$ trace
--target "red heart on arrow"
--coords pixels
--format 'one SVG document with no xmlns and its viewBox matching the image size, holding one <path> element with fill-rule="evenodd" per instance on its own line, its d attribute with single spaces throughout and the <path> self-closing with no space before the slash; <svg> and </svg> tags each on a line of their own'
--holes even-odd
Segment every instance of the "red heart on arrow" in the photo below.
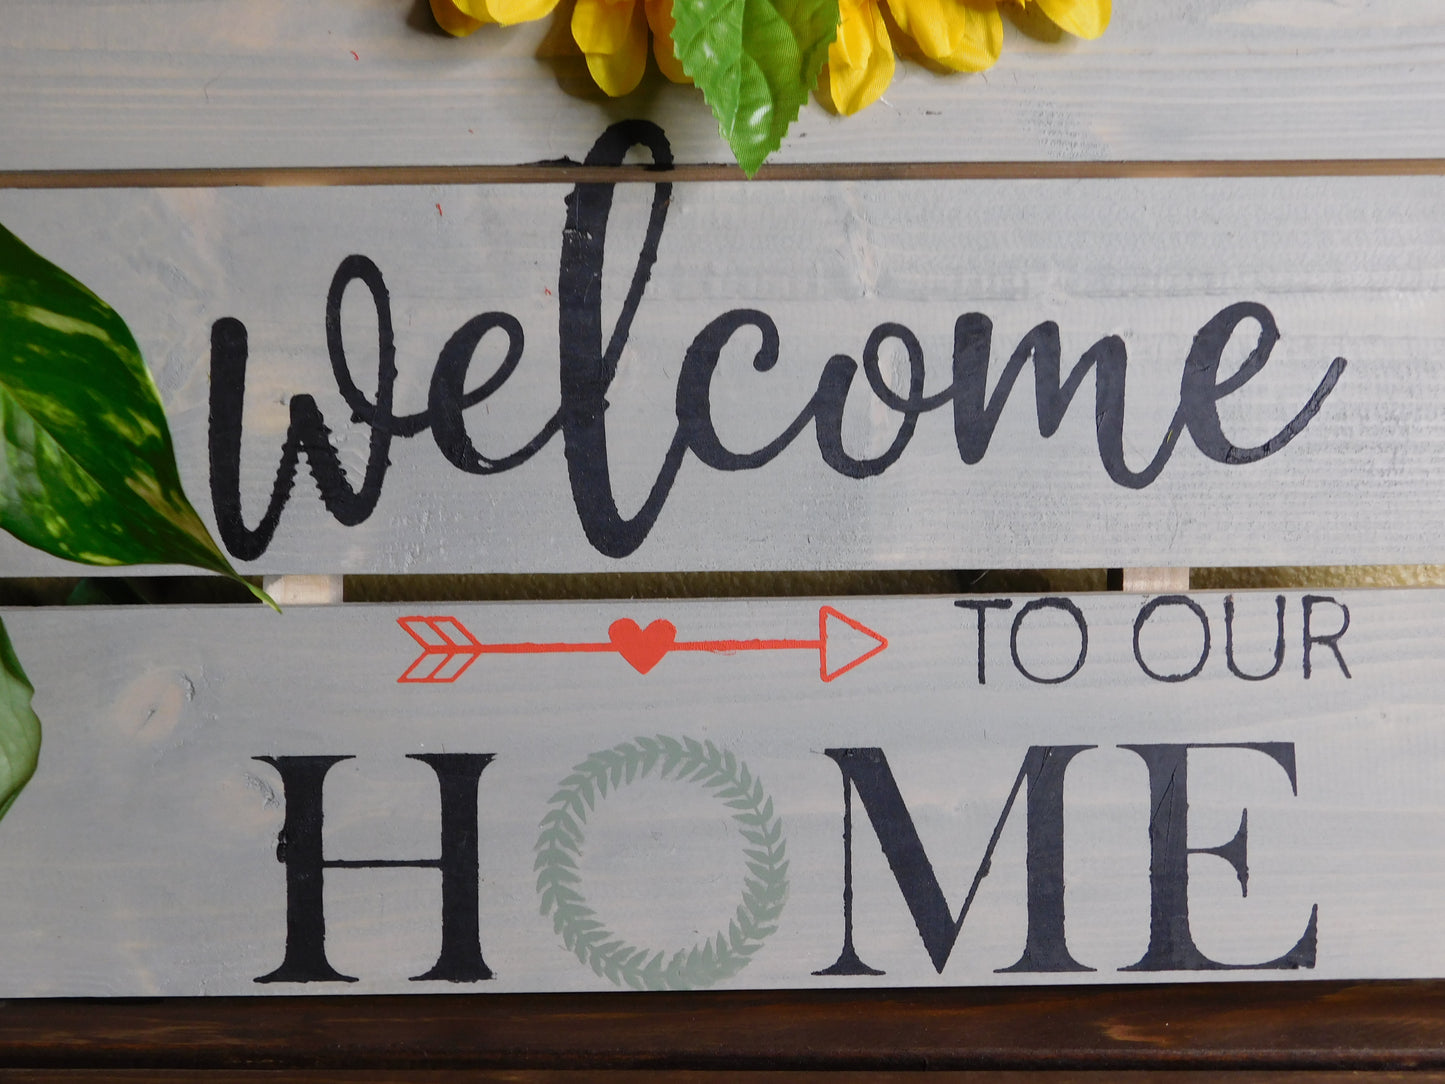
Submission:
<svg viewBox="0 0 1445 1084">
<path fill-rule="evenodd" d="M 673 648 L 676 636 L 676 628 L 669 620 L 657 619 L 648 624 L 645 629 L 628 617 L 611 623 L 608 632 L 610 641 L 626 661 L 641 674 L 647 674 Z"/>
</svg>

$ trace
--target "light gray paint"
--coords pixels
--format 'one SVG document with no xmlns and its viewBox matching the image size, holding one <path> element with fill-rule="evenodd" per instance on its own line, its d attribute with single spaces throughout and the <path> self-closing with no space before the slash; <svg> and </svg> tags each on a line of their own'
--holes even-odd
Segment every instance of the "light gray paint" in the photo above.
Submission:
<svg viewBox="0 0 1445 1084">
<path fill-rule="evenodd" d="M 991 386 L 1020 339 L 1043 320 L 1059 324 L 1065 373 L 1097 340 L 1118 335 L 1128 347 L 1125 460 L 1140 470 L 1169 430 L 1195 333 L 1224 307 L 1247 300 L 1268 307 L 1282 334 L 1264 371 L 1218 405 L 1225 433 L 1241 447 L 1268 441 L 1302 408 L 1337 356 L 1349 362 L 1336 388 L 1295 442 L 1260 462 L 1228 466 L 1204 458 L 1187 432 L 1156 482 L 1140 491 L 1112 483 L 1095 448 L 1093 375 L 1089 375 L 1055 436 L 1041 439 L 1025 368 L 982 463 L 961 462 L 949 406 L 921 416 L 912 443 L 879 478 L 843 478 L 821 461 L 811 426 L 766 468 L 724 474 L 688 456 L 650 537 L 625 560 L 603 555 L 588 542 L 574 507 L 560 438 L 505 475 L 465 475 L 445 461 L 429 433 L 392 443 L 392 468 L 376 510 L 363 525 L 343 528 L 324 511 L 305 465 L 270 550 L 243 571 L 277 573 L 1162 566 L 1427 562 L 1445 560 L 1445 503 L 1438 498 L 1445 448 L 1445 179 L 1391 178 L 678 184 L 651 278 L 607 398 L 611 478 L 623 515 L 640 508 L 674 433 L 678 368 L 700 329 L 731 308 L 764 309 L 778 325 L 782 359 L 770 373 L 752 371 L 753 332 L 739 333 L 713 379 L 712 414 L 722 441 L 737 452 L 764 447 L 805 407 L 830 356 L 860 357 L 872 328 L 891 320 L 913 329 L 924 352 L 927 394 L 948 387 L 956 318 L 981 311 L 994 322 Z M 20 191 L 0 193 L 0 221 L 112 302 L 133 327 L 168 407 L 186 487 L 208 520 L 207 405 L 211 326 L 224 316 L 242 319 L 251 336 L 241 486 L 247 524 L 264 510 L 294 395 L 315 395 L 355 483 L 365 461 L 368 429 L 351 421 L 327 363 L 323 305 L 335 268 L 352 252 L 375 259 L 389 286 L 397 347 L 396 411 L 423 410 L 438 351 L 464 320 L 495 309 L 516 315 L 527 337 L 519 368 L 500 391 L 465 414 L 474 442 L 493 457 L 520 447 L 558 410 L 559 260 L 569 187 L 519 186 L 287 189 Z M 611 331 L 640 248 L 652 185 L 617 186 L 601 289 L 603 325 Z M 848 400 L 844 443 L 854 456 L 880 455 L 898 431 L 901 417 L 873 396 L 860 373 Z M 372 394 L 376 371 L 375 320 L 365 288 L 354 283 L 342 309 L 344 337 L 356 380 Z M 6 541 L 0 559 L 11 575 L 69 570 Z M 483 339 L 467 386 L 477 386 L 500 362 L 503 339 Z M 1221 373 L 1233 372 L 1257 334 L 1247 322 L 1230 345 Z M 901 389 L 907 370 L 894 343 L 885 345 L 885 370 Z"/>
<path fill-rule="evenodd" d="M 1087 661 L 1065 684 L 1033 684 L 1010 663 L 1010 626 L 1029 599 L 988 613 L 985 684 L 978 683 L 975 616 L 947 598 L 833 600 L 832 605 L 888 638 L 887 650 L 824 684 L 814 650 L 670 653 L 644 676 L 614 653 L 484 656 L 452 684 L 398 684 L 418 649 L 395 621 L 410 614 L 448 614 L 485 642 L 606 642 L 612 621 L 672 621 L 679 641 L 816 637 L 820 600 L 297 608 L 280 617 L 257 608 L 6 611 L 4 619 L 35 684 L 46 733 L 40 771 L 0 827 L 0 994 L 36 996 L 428 991 L 456 986 L 407 981 L 430 965 L 439 949 L 439 877 L 433 870 L 330 869 L 325 875 L 329 958 L 362 982 L 256 985 L 284 954 L 286 893 L 275 844 L 284 809 L 278 773 L 255 756 L 355 755 L 332 770 L 325 794 L 327 859 L 435 858 L 438 846 L 436 779 L 407 753 L 495 753 L 480 780 L 481 942 L 496 978 L 464 990 L 612 990 L 564 949 L 538 907 L 532 848 L 551 795 L 584 756 L 643 735 L 696 736 L 737 756 L 761 779 L 784 826 L 791 884 L 780 924 L 731 987 L 802 987 L 1236 979 L 1440 977 L 1445 971 L 1438 907 L 1445 884 L 1445 815 L 1440 802 L 1445 594 L 1418 592 L 1335 592 L 1314 606 L 1313 633 L 1336 633 L 1347 605 L 1350 629 L 1338 642 L 1348 679 L 1326 645 L 1314 646 L 1312 677 L 1303 678 L 1302 596 L 1286 595 L 1284 664 L 1268 681 L 1242 681 L 1227 670 L 1222 594 L 1191 595 L 1210 621 L 1213 647 L 1198 678 L 1173 684 L 1149 679 L 1134 660 L 1132 628 L 1148 596 L 1074 595 L 1089 630 Z M 1092 973 L 1002 975 L 1024 943 L 1024 794 L 1020 796 L 947 967 L 932 968 L 857 797 L 854 801 L 857 953 L 886 977 L 833 979 L 812 975 L 835 960 L 841 943 L 842 787 L 825 748 L 876 747 L 884 750 L 950 908 L 957 913 L 1028 747 L 1094 744 L 1069 765 L 1064 795 L 1067 946 Z M 724 807 L 699 786 L 646 777 L 599 797 L 588 818 L 582 889 L 605 926 L 643 946 L 685 946 L 728 921 L 742 886 L 741 848 Z M 1189 846 L 1225 843 L 1248 808 L 1249 895 L 1219 857 L 1190 858 L 1190 922 L 1200 950 L 1225 963 L 1256 964 L 1290 949 L 1318 904 L 1318 965 L 1299 971 L 1129 973 L 1149 939 L 1150 793 L 1142 760 L 1119 744 L 1293 742 L 1299 795 L 1278 765 L 1257 751 L 1208 749 L 1189 753 Z M 1079 650 L 1074 623 L 1056 607 L 1031 612 L 1017 634 L 1020 662 L 1038 677 L 1065 673 Z M 1139 653 L 1159 673 L 1187 671 L 1200 653 L 1200 623 L 1183 605 L 1163 605 L 1144 626 Z M 1248 674 L 1271 667 L 1275 596 L 1238 594 L 1233 659 Z"/>
<path fill-rule="evenodd" d="M 257 0 L 242 7 L 219 0 L 158 4 L 140 0 L 6 0 L 0 7 L 0 169 L 512 164 L 582 157 L 596 132 L 612 119 L 647 115 L 670 130 L 681 162 L 731 162 L 699 92 L 651 76 L 643 91 L 614 102 L 600 97 L 554 19 L 506 30 L 491 26 L 460 42 L 435 31 L 423 4 L 388 0 Z M 837 118 L 811 101 L 776 157 L 777 162 L 1040 161 L 1440 157 L 1445 149 L 1439 118 L 1445 106 L 1445 11 L 1436 0 L 1154 0 L 1116 5 L 1111 29 L 1097 42 L 1040 43 L 1007 24 L 1001 61 L 983 75 L 941 77 L 903 61 L 883 100 L 853 118 Z"/>
</svg>

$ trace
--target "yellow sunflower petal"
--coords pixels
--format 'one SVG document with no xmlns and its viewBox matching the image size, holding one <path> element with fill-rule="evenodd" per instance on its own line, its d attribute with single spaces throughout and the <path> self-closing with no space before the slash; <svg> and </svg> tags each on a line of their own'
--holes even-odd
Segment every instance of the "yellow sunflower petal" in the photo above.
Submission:
<svg viewBox="0 0 1445 1084">
<path fill-rule="evenodd" d="M 628 94 L 640 82 L 646 66 L 648 31 L 644 5 L 640 0 L 577 0 L 571 23 L 573 37 L 586 56 L 589 71 L 600 88 L 613 97 Z"/>
<path fill-rule="evenodd" d="M 860 111 L 878 99 L 891 82 L 895 67 L 894 53 L 881 12 L 875 0 L 839 0 L 840 21 L 836 38 L 828 50 L 828 86 L 833 105 L 841 114 L 850 115 Z"/>
<path fill-rule="evenodd" d="M 1085 39 L 1096 39 L 1107 29 L 1111 16 L 1111 0 L 1037 0 L 1039 8 L 1049 19 L 1066 32 Z"/>
<path fill-rule="evenodd" d="M 430 0 L 431 10 L 436 21 L 443 30 L 454 36 L 465 36 L 473 32 L 490 20 L 482 7 L 478 6 L 479 14 L 472 14 L 472 6 L 464 0 Z"/>
<path fill-rule="evenodd" d="M 538 20 L 550 14 L 559 0 L 484 0 L 486 12 L 494 22 L 506 26 Z M 473 9 L 483 6 L 483 0 L 470 0 L 470 5 Z M 465 4 L 469 0 L 453 0 Z"/>
<path fill-rule="evenodd" d="M 674 83 L 691 84 L 692 80 L 686 75 L 680 60 L 676 57 L 672 34 L 675 24 L 672 13 L 673 0 L 645 0 L 645 12 L 653 37 L 653 52 L 659 68 L 666 77 Z"/>
<path fill-rule="evenodd" d="M 900 28 L 914 40 L 926 56 L 948 68 L 960 71 L 980 71 L 991 67 L 997 60 L 1002 48 L 1002 21 L 994 0 L 888 0 L 889 9 Z"/>
</svg>

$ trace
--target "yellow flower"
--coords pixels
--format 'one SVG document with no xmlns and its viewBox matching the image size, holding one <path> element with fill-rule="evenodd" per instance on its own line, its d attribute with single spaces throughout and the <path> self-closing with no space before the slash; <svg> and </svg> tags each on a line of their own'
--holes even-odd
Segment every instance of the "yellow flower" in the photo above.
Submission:
<svg viewBox="0 0 1445 1084">
<path fill-rule="evenodd" d="M 897 29 L 911 38 L 925 57 L 948 69 L 973 72 L 988 69 L 998 60 L 1002 45 L 1002 25 L 997 0 L 839 0 L 840 24 L 828 54 L 827 84 L 834 107 L 842 114 L 855 114 L 878 99 L 890 83 L 897 63 L 881 5 L 886 3 Z M 690 83 L 673 51 L 671 0 L 576 0 L 570 27 L 596 84 L 610 96 L 626 95 L 638 85 L 645 70 L 649 29 L 659 70 L 674 83 Z M 559 0 L 429 0 L 438 25 L 454 36 L 466 36 L 487 23 L 507 25 L 539 19 L 551 13 Z M 1098 38 L 1111 19 L 1111 0 L 1003 0 L 1024 6 L 1033 2 L 1044 16 L 1068 33 L 1087 39 Z"/>
<path fill-rule="evenodd" d="M 877 100 L 891 82 L 895 68 L 895 59 L 881 11 L 875 0 L 839 0 L 840 20 L 836 38 L 829 48 L 828 63 L 828 88 L 834 107 L 840 113 L 851 115 Z"/>
<path fill-rule="evenodd" d="M 673 26 L 672 0 L 577 0 L 571 23 L 573 37 L 585 56 L 589 70 L 598 86 L 611 97 L 622 96 L 632 91 L 639 83 L 645 70 L 649 27 L 652 35 L 654 55 L 659 68 L 668 79 L 677 83 L 690 82 L 674 52 L 672 37 Z"/>
<path fill-rule="evenodd" d="M 1060 28 L 1073 35 L 1091 40 L 1100 36 L 1108 27 L 1111 16 L 1111 0 L 1033 0 L 1043 14 Z M 1019 6 L 1025 6 L 1030 0 L 1018 0 Z"/>
<path fill-rule="evenodd" d="M 659 69 L 674 83 L 691 83 L 673 51 L 672 0 L 577 0 L 571 19 L 572 35 L 585 56 L 589 70 L 599 87 L 611 96 L 625 95 L 636 87 L 645 71 L 649 26 L 653 40 L 653 49 Z M 440 27 L 454 36 L 464 36 L 489 23 L 508 25 L 543 18 L 553 10 L 559 0 L 430 0 L 432 12 Z"/>
<path fill-rule="evenodd" d="M 960 71 L 986 70 L 999 58 L 1002 42 L 1002 24 L 998 11 L 999 0 L 840 0 L 840 25 L 828 57 L 828 90 L 835 108 L 842 114 L 854 114 L 878 99 L 890 83 L 895 69 L 894 53 L 880 4 L 886 2 L 897 28 L 912 38 L 926 57 L 945 67 Z M 1070 34 L 1089 39 L 1100 37 L 1111 19 L 1111 0 L 1012 0 L 1022 7 L 1032 2 L 1045 17 Z"/>
<path fill-rule="evenodd" d="M 982 71 L 996 63 L 1002 47 L 1002 23 L 995 0 L 885 0 L 898 29 L 909 36 L 928 59 L 955 71 Z M 828 50 L 828 89 L 836 110 L 847 115 L 857 112 L 879 98 L 891 80 L 895 65 L 893 49 L 878 0 L 840 0 L 840 22 L 836 39 Z M 1070 0 L 1049 0 L 1066 5 Z"/>
<path fill-rule="evenodd" d="M 440 27 L 453 36 L 466 36 L 483 25 L 493 23 L 507 26 L 540 19 L 551 13 L 559 0 L 430 0 L 431 11 Z"/>
</svg>

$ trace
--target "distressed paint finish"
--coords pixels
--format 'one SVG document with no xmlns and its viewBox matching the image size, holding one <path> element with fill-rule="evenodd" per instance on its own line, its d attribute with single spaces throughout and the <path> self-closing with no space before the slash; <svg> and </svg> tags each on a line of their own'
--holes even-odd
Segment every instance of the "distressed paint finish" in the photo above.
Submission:
<svg viewBox="0 0 1445 1084">
<path fill-rule="evenodd" d="M 268 543 L 231 555 L 250 574 L 1229 565 L 1425 562 L 1445 559 L 1445 503 L 1437 499 L 1445 441 L 1441 359 L 1445 350 L 1445 179 L 1391 178 L 675 184 L 667 201 L 649 184 L 618 184 L 609 218 L 591 210 L 586 231 L 564 231 L 572 189 L 553 185 L 299 189 L 20 191 L 0 193 L 0 219 L 109 299 L 131 324 L 166 399 L 187 490 L 214 525 L 207 460 L 215 403 L 240 406 L 239 378 L 220 380 L 211 366 L 214 330 L 226 327 L 227 357 L 247 359 L 235 482 L 218 485 L 241 503 L 232 534 L 262 521 L 286 435 L 305 395 L 313 397 L 350 487 L 361 487 L 365 464 L 390 463 L 372 506 L 359 499 L 328 515 L 303 452 L 297 483 Z M 417 417 L 438 389 L 438 360 L 454 335 L 447 396 L 473 395 L 453 413 L 447 454 L 428 420 L 398 427 L 381 454 L 375 427 L 353 416 L 328 359 L 327 296 L 335 291 L 334 343 L 362 405 L 377 401 L 379 323 L 372 285 L 390 319 L 397 367 L 390 412 Z M 1041 438 L 1027 349 L 994 431 L 981 403 L 1033 328 L 1057 325 L 1062 379 L 1101 342 L 1121 360 L 1122 399 L 1100 402 L 1089 366 L 1045 414 L 1058 431 Z M 903 413 L 871 391 L 863 373 L 797 426 L 840 356 L 864 364 L 871 335 L 894 398 L 908 395 L 907 335 L 916 338 L 925 401 L 909 438 Z M 1194 407 L 1217 416 L 1226 447 L 1204 454 L 1200 427 L 1176 418 L 1200 329 L 1233 311 L 1238 325 Z M 987 354 L 970 354 L 979 383 L 960 435 L 950 387 L 961 316 L 993 331 Z M 710 379 L 678 391 L 685 358 L 726 313 L 742 314 Z M 612 490 L 619 522 L 636 518 L 654 487 L 654 508 L 610 540 L 581 506 Z M 13 574 L 61 573 L 62 567 L 5 542 L 0 557 Z M 1268 318 L 1280 334 L 1258 373 L 1235 377 Z M 750 364 L 762 341 L 760 311 L 777 331 L 778 363 L 763 373 Z M 610 341 L 617 360 L 609 383 L 587 385 L 593 352 Z M 649 272 L 628 328 L 614 336 L 633 275 Z M 1112 464 L 1096 433 L 1095 414 L 1119 427 Z M 1168 460 L 1141 489 L 1115 477 L 1146 474 L 1159 448 Z M 646 266 L 644 234 L 653 200 L 656 264 Z M 1271 454 L 1230 466 L 1229 442 Z M 722 452 L 705 453 L 697 426 L 711 427 Z M 842 439 L 830 453 L 819 446 L 826 421 Z M 677 447 L 680 409 L 694 435 Z M 510 343 L 516 370 L 499 375 Z"/>
<path fill-rule="evenodd" d="M 42 767 L 0 833 L 0 942 L 5 996 L 606 990 L 616 987 L 577 961 L 539 911 L 535 845 L 546 818 L 586 757 L 660 734 L 712 742 L 761 781 L 787 853 L 787 897 L 775 929 L 724 988 L 801 988 L 1440 976 L 1445 962 L 1435 930 L 1445 875 L 1439 713 L 1445 598 L 1439 591 L 1314 594 L 801 600 L 298 608 L 281 617 L 254 608 L 9 611 L 4 618 L 24 651 L 48 730 Z M 670 951 L 729 923 L 746 878 L 744 843 L 717 789 L 645 768 L 591 798 L 578 865 L 580 889 L 605 925 L 633 944 Z M 287 949 L 288 865 L 278 862 L 277 834 L 301 795 L 296 758 L 347 758 L 329 766 L 323 793 L 324 911 L 328 963 L 357 982 L 276 980 Z M 445 899 L 436 863 L 440 808 L 465 808 L 466 787 L 437 804 L 443 758 L 476 787 L 477 941 L 492 979 L 412 982 L 437 960 Z M 976 882 L 979 891 L 939 971 L 880 847 L 879 818 L 920 846 L 951 918 Z M 841 956 L 843 764 L 885 757 L 912 828 L 888 820 L 875 777 L 858 776 L 852 803 L 855 956 L 884 975 L 817 975 Z M 491 650 L 450 681 L 398 683 L 421 652 L 398 619 L 444 617 Z M 1168 898 L 1183 899 L 1198 957 L 1140 972 L 1160 936 L 1151 921 Z M 1061 878 L 1066 945 L 1034 941 L 1033 876 Z M 859 624 L 888 642 L 856 667 L 821 681 L 817 643 L 784 648 L 775 641 L 815 639 L 826 605 L 856 624 L 823 617 L 833 666 L 878 647 Z M 1053 751 L 1063 815 L 1060 851 L 1050 850 L 1048 766 L 1025 782 L 1018 773 L 1040 749 Z M 1317 951 L 1291 969 L 1208 970 L 1200 961 L 1259 966 L 1297 948 L 1317 907 Z M 1171 853 L 1188 868 L 1183 897 L 1156 882 Z M 306 833 L 294 824 L 281 852 L 303 868 Z M 1165 782 L 1153 770 L 1183 744 L 1196 745 Z M 1027 942 L 1050 970 L 1013 971 Z M 998 837 L 988 873 L 976 881 L 991 835 Z M 1247 808 L 1247 844 L 1221 850 L 1238 832 Z M 638 653 L 654 633 L 665 650 Z M 466 850 L 454 836 L 442 856 Z"/>
<path fill-rule="evenodd" d="M 615 101 L 600 100 L 562 26 L 550 19 L 505 31 L 491 27 L 461 42 L 434 29 L 424 5 L 381 0 L 259 0 L 239 9 L 223 0 L 159 5 L 133 0 L 96 5 L 85 0 L 6 0 L 0 7 L 0 102 L 0 170 L 516 164 L 575 157 L 594 130 L 619 117 L 647 115 L 672 130 L 681 162 L 730 162 L 701 94 L 650 76 L 645 93 Z M 1445 155 L 1445 12 L 1436 0 L 1153 0 L 1117 6 L 1110 30 L 1096 42 L 1041 43 L 1008 24 L 1001 61 L 982 77 L 941 78 L 914 64 L 902 64 L 882 102 L 846 121 L 810 102 L 775 159 L 780 162 L 936 162 L 1388 158 L 1425 158 Z"/>
</svg>

